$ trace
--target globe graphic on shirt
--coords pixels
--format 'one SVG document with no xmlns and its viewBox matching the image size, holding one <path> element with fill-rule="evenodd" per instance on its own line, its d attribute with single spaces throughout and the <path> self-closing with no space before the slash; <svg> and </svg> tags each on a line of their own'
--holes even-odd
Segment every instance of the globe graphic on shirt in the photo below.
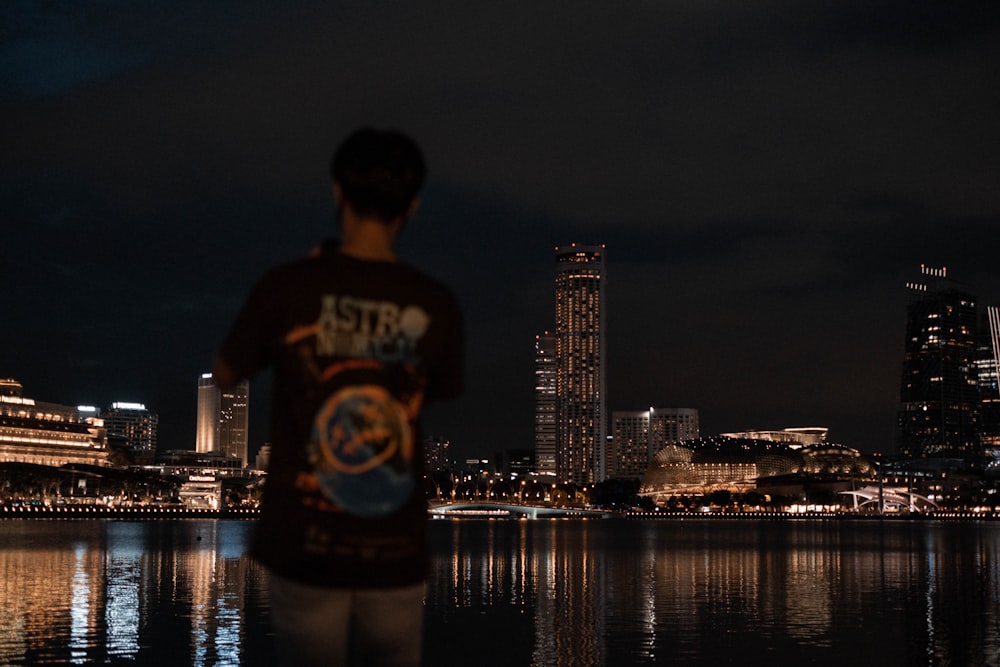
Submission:
<svg viewBox="0 0 1000 667">
<path fill-rule="evenodd" d="M 326 498 L 352 515 L 363 517 L 378 517 L 388 515 L 402 507 L 410 497 L 416 485 L 412 467 L 413 447 L 409 423 L 402 405 L 385 389 L 376 385 L 349 386 L 338 391 L 325 402 L 314 418 L 313 437 L 319 453 L 316 471 L 320 486 Z"/>
</svg>

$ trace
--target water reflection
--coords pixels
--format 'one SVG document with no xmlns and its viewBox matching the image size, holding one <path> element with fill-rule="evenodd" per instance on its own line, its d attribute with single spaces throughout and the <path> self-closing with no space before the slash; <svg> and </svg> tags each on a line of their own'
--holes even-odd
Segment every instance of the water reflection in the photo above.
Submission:
<svg viewBox="0 0 1000 667">
<path fill-rule="evenodd" d="M 82 521 L 11 521 L 0 524 L 3 539 L 0 555 L 3 607 L 0 617 L 0 664 L 105 664 L 120 661 L 181 665 L 235 665 L 255 663 L 246 656 L 247 649 L 259 647 L 256 664 L 268 664 L 265 622 L 266 592 L 259 568 L 244 555 L 248 523 L 212 521 L 155 522 Z"/>
<path fill-rule="evenodd" d="M 744 664 L 753 657 L 780 665 L 800 661 L 818 665 L 1000 665 L 1000 564 L 1000 527 L 995 524 L 932 524 L 901 522 L 775 522 L 483 521 L 452 520 L 439 532 L 434 566 L 429 597 L 429 621 L 444 635 L 429 646 L 429 664 L 468 664 L 455 656 L 476 656 L 476 664 L 569 665 Z"/>
<path fill-rule="evenodd" d="M 432 571 L 427 592 L 427 665 L 739 665 L 750 663 L 873 666 L 1000 666 L 1000 523 L 788 521 L 464 520 L 432 521 Z M 69 664 L 266 665 L 272 663 L 266 616 L 268 596 L 262 570 L 244 554 L 252 523 L 235 521 L 0 520 L 0 665 Z"/>
</svg>

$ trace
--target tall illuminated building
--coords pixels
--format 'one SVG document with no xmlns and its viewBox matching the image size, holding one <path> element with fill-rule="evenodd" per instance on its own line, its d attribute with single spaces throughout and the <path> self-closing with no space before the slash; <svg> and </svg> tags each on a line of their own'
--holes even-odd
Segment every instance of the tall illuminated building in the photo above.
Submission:
<svg viewBox="0 0 1000 667">
<path fill-rule="evenodd" d="M 196 431 L 196 451 L 200 453 L 220 452 L 227 458 L 239 459 L 244 467 L 247 465 L 248 451 L 248 422 L 249 382 L 245 380 L 230 390 L 220 390 L 214 383 L 211 373 L 205 373 L 199 377 Z"/>
<path fill-rule="evenodd" d="M 535 345 L 535 421 L 534 425 L 535 459 L 535 469 L 537 473 L 556 475 L 557 410 L 558 405 L 557 391 L 556 337 L 547 332 L 536 336 Z"/>
<path fill-rule="evenodd" d="M 136 465 L 151 465 L 155 460 L 157 441 L 158 416 L 140 403 L 117 402 L 101 414 L 106 429 L 109 442 L 125 448 Z"/>
<path fill-rule="evenodd" d="M 897 429 L 897 450 L 905 458 L 946 458 L 974 460 L 980 455 L 980 400 L 976 364 L 977 334 L 977 312 L 975 296 L 948 278 L 946 270 L 921 266 L 921 280 L 906 284 L 914 296 L 908 307 Z"/>
<path fill-rule="evenodd" d="M 211 373 L 204 373 L 199 377 L 197 395 L 196 444 L 196 452 L 205 453 L 216 451 L 218 435 L 218 421 L 220 410 L 221 392 L 215 384 Z"/>
<path fill-rule="evenodd" d="M 1000 458 L 1000 372 L 1000 310 L 1000 306 L 989 306 L 985 310 L 980 327 L 980 337 L 976 364 L 981 403 L 981 441 L 985 449 L 993 451 L 994 458 Z"/>
<path fill-rule="evenodd" d="M 588 246 L 573 244 L 556 247 L 556 321 L 555 325 L 557 414 L 556 475 L 560 480 L 581 484 L 603 481 L 606 477 L 606 371 L 605 245 Z"/>
<path fill-rule="evenodd" d="M 429 436 L 424 439 L 425 468 L 427 472 L 443 472 L 450 471 L 452 468 L 450 457 L 450 442 L 447 438 L 436 436 Z"/>
</svg>

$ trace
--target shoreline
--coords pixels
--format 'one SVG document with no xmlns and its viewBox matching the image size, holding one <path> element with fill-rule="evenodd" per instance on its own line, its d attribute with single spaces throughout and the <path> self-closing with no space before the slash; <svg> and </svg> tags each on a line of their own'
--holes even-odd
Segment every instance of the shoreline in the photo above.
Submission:
<svg viewBox="0 0 1000 667">
<path fill-rule="evenodd" d="M 854 520 L 915 521 L 1000 521 L 1000 511 L 980 511 L 950 510 L 921 513 L 890 513 L 814 512 L 689 512 L 635 511 L 610 513 L 601 517 L 577 517 L 582 520 L 608 519 L 670 521 L 713 520 L 768 521 L 850 521 Z M 139 507 L 112 507 L 96 505 L 71 505 L 51 507 L 29 506 L 0 506 L 0 519 L 88 519 L 103 518 L 141 520 L 188 519 L 256 520 L 261 512 L 256 508 L 247 508 L 216 510 L 199 508 L 143 506 Z M 453 516 L 448 518 L 467 520 L 519 520 L 515 517 L 505 516 L 474 517 L 470 516 Z M 545 520 L 546 516 L 526 520 Z M 568 517 L 557 517 L 564 521 Z"/>
<path fill-rule="evenodd" d="M 132 507 L 116 507 L 97 505 L 70 505 L 50 507 L 48 506 L 0 506 L 0 519 L 47 519 L 52 518 L 69 519 L 121 518 L 143 520 L 192 518 L 215 519 L 242 519 L 247 520 L 256 519 L 260 513 L 257 508 L 215 510 L 203 508 L 144 506 Z"/>
</svg>

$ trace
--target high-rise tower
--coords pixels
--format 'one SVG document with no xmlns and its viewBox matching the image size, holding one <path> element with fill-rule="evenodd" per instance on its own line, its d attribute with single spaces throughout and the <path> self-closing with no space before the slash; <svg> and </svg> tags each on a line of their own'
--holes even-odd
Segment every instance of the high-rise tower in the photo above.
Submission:
<svg viewBox="0 0 1000 667">
<path fill-rule="evenodd" d="M 238 458 L 244 467 L 247 463 L 248 451 L 248 412 L 249 382 L 245 381 L 228 390 L 220 390 L 214 383 L 211 373 L 204 373 L 199 379 L 196 442 L 196 451 L 201 453 L 212 452 L 220 452 L 227 458 Z"/>
<path fill-rule="evenodd" d="M 994 458 L 1000 454 L 1000 372 L 1000 310 L 1000 306 L 990 306 L 985 309 L 980 326 L 977 365 L 981 404 L 981 442 L 984 448 L 994 453 Z"/>
<path fill-rule="evenodd" d="M 975 361 L 976 351 L 977 310 L 975 296 L 948 278 L 946 270 L 921 266 L 922 280 L 907 285 L 916 295 L 907 308 L 907 322 L 898 419 L 897 449 L 906 458 L 951 458 L 976 459 L 980 453 L 979 428 L 980 404 Z"/>
<path fill-rule="evenodd" d="M 537 473 L 556 475 L 557 412 L 558 405 L 557 391 L 556 337 L 547 332 L 536 336 L 535 347 L 535 421 L 534 425 L 535 443 L 535 468 Z"/>
<path fill-rule="evenodd" d="M 211 373 L 204 373 L 199 377 L 197 395 L 196 444 L 196 451 L 200 453 L 207 453 L 217 450 L 218 428 L 218 418 L 220 411 L 221 392 L 215 384 Z"/>
<path fill-rule="evenodd" d="M 125 448 L 138 466 L 153 464 L 156 456 L 158 416 L 149 410 L 142 403 L 116 402 L 101 415 L 106 429 L 109 442 Z"/>
<path fill-rule="evenodd" d="M 559 479 L 581 484 L 603 481 L 606 477 L 606 368 L 605 247 L 573 245 L 556 247 L 556 359 L 557 419 L 556 474 Z"/>
</svg>

